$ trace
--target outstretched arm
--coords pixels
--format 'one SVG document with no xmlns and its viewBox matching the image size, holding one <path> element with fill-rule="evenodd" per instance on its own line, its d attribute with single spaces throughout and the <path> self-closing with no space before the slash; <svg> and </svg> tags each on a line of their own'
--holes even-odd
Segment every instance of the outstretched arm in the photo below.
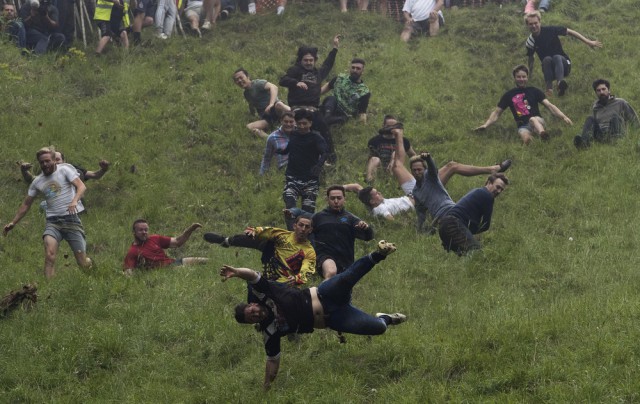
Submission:
<svg viewBox="0 0 640 404">
<path fill-rule="evenodd" d="M 275 379 L 277 375 L 279 368 L 280 362 L 280 358 L 279 357 L 275 358 L 267 358 L 266 364 L 264 384 L 263 383 L 263 388 L 265 391 L 270 389 L 272 383 Z"/>
<path fill-rule="evenodd" d="M 570 29 L 567 29 L 567 34 L 576 38 L 580 40 L 587 45 L 592 48 L 600 48 L 604 45 L 599 41 L 593 40 L 588 39 L 578 32 Z"/>
<path fill-rule="evenodd" d="M 15 226 L 24 216 L 30 208 L 33 202 L 34 198 L 30 196 L 27 196 L 19 208 L 15 216 L 11 222 L 4 226 L 3 233 L 5 237 L 11 229 L 12 230 Z"/>
<path fill-rule="evenodd" d="M 104 174 L 108 171 L 110 164 L 111 163 L 106 160 L 101 160 L 99 163 L 100 169 L 96 171 L 87 171 L 85 174 L 85 180 L 88 179 L 98 180 L 98 179 L 102 178 Z"/>
<path fill-rule="evenodd" d="M 503 109 L 499 107 L 496 107 L 492 112 L 489 117 L 484 124 L 474 129 L 476 131 L 480 131 L 484 130 L 491 125 L 497 121 L 501 115 L 503 111 Z"/>
<path fill-rule="evenodd" d="M 572 125 L 573 123 L 562 111 L 553 104 L 546 99 L 542 101 L 542 103 L 552 114 L 559 118 L 564 120 L 567 124 Z"/>
<path fill-rule="evenodd" d="M 228 279 L 236 277 L 244 280 L 248 282 L 256 282 L 259 278 L 259 273 L 251 269 L 247 268 L 236 268 L 228 265 L 224 265 L 220 270 L 220 274 L 223 278 L 223 282 Z"/>
<path fill-rule="evenodd" d="M 187 241 L 188 241 L 192 233 L 197 229 L 202 227 L 203 226 L 199 223 L 194 223 L 186 229 L 181 235 L 175 238 L 171 237 L 170 248 L 176 248 L 181 246 Z"/>
<path fill-rule="evenodd" d="M 359 184 L 355 183 L 350 183 L 352 184 L 344 184 L 343 187 L 344 187 L 346 191 L 351 192 L 357 193 L 364 188 Z"/>
</svg>

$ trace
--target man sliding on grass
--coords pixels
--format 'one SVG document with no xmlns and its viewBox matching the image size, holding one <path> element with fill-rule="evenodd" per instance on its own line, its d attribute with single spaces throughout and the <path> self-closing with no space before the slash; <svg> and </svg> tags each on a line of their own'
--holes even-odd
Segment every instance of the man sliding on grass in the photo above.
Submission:
<svg viewBox="0 0 640 404">
<path fill-rule="evenodd" d="M 264 338 L 264 344 L 267 357 L 265 376 L 263 387 L 267 391 L 276 377 L 280 362 L 280 340 L 282 336 L 294 333 L 311 333 L 316 328 L 330 328 L 337 331 L 362 335 L 379 335 L 384 333 L 389 325 L 401 324 L 407 317 L 399 313 L 391 314 L 377 313 L 375 317 L 363 312 L 351 304 L 351 292 L 356 283 L 370 271 L 374 266 L 396 250 L 396 245 L 383 240 L 378 243 L 377 250 L 361 258 L 343 272 L 323 282 L 317 287 L 302 289 L 288 288 L 276 282 L 266 280 L 256 271 L 246 268 L 235 268 L 225 264 L 220 271 L 223 281 L 235 277 L 245 280 L 250 284 L 253 291 L 251 302 L 238 304 L 235 309 L 235 318 L 239 323 L 258 324 Z"/>
</svg>

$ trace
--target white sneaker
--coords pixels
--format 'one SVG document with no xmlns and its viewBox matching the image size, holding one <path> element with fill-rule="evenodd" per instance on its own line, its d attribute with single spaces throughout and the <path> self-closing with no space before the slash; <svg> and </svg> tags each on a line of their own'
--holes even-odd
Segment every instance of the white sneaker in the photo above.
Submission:
<svg viewBox="0 0 640 404">
<path fill-rule="evenodd" d="M 212 25 L 210 21 L 205 21 L 202 26 L 201 28 L 206 30 L 210 30 L 212 29 Z"/>
<path fill-rule="evenodd" d="M 248 4 L 248 10 L 249 14 L 253 14 L 252 15 L 256 14 L 256 6 L 255 2 L 253 2 Z"/>
<path fill-rule="evenodd" d="M 380 318 L 384 316 L 385 316 L 391 319 L 391 321 L 390 325 L 397 325 L 402 323 L 406 321 L 407 317 L 404 314 L 400 313 L 386 314 L 388 313 L 376 313 L 376 317 Z"/>
<path fill-rule="evenodd" d="M 156 36 L 157 38 L 165 40 L 169 37 L 166 34 L 161 32 L 162 33 L 157 33 Z"/>
</svg>

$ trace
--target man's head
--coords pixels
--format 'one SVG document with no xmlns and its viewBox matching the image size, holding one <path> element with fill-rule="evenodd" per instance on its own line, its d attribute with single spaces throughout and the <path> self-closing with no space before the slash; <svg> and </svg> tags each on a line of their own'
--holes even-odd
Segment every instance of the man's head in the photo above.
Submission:
<svg viewBox="0 0 640 404">
<path fill-rule="evenodd" d="M 248 72 L 243 68 L 239 68 L 234 72 L 232 77 L 235 84 L 244 89 L 249 88 L 251 85 L 251 81 Z"/>
<path fill-rule="evenodd" d="M 532 34 L 536 36 L 540 33 L 541 25 L 541 15 L 539 11 L 534 11 L 525 15 L 524 20 L 527 27 Z"/>
<path fill-rule="evenodd" d="M 303 242 L 307 240 L 309 235 L 312 231 L 312 214 L 305 212 L 296 217 L 293 230 L 295 237 L 298 242 Z"/>
<path fill-rule="evenodd" d="M 527 86 L 528 80 L 529 69 L 524 65 L 518 65 L 512 70 L 512 74 L 515 81 L 517 87 L 519 88 L 523 88 Z"/>
<path fill-rule="evenodd" d="M 282 114 L 282 115 L 280 119 L 281 127 L 282 131 L 286 133 L 286 134 L 290 134 L 295 128 L 296 123 L 295 119 L 295 115 L 291 111 L 287 111 Z"/>
<path fill-rule="evenodd" d="M 341 185 L 333 185 L 328 187 L 326 193 L 328 206 L 335 211 L 341 211 L 344 207 L 345 202 L 346 198 L 345 188 Z"/>
<path fill-rule="evenodd" d="M 258 323 L 262 321 L 268 317 L 268 310 L 263 306 L 259 304 L 255 303 L 245 304 L 247 303 L 239 303 L 235 308 L 235 318 L 238 323 L 250 324 L 254 324 Z"/>
<path fill-rule="evenodd" d="M 56 151 L 54 155 L 55 155 L 55 160 L 56 164 L 61 164 L 65 163 L 65 160 L 64 155 L 62 152 Z"/>
<path fill-rule="evenodd" d="M 355 81 L 359 81 L 364 71 L 365 62 L 363 59 L 359 58 L 354 58 L 351 62 L 350 71 L 350 75 L 351 79 Z"/>
<path fill-rule="evenodd" d="M 148 235 L 149 229 L 148 222 L 144 219 L 138 219 L 132 224 L 132 229 L 134 236 L 135 240 L 140 243 L 144 242 L 148 239 Z"/>
<path fill-rule="evenodd" d="M 392 128 L 398 127 L 398 125 L 402 125 L 395 116 L 391 115 L 385 115 L 383 119 L 383 125 L 381 129 L 377 132 L 387 138 L 393 138 L 394 136 L 392 132 Z"/>
<path fill-rule="evenodd" d="M 295 119 L 297 128 L 299 133 L 305 134 L 310 132 L 313 121 L 313 114 L 305 109 L 300 109 L 295 112 Z"/>
<path fill-rule="evenodd" d="M 12 4 L 8 4 L 8 3 L 3 5 L 3 16 L 5 20 L 12 20 L 16 18 L 16 10 L 14 5 Z"/>
<path fill-rule="evenodd" d="M 411 173 L 417 181 L 421 181 L 427 169 L 426 162 L 422 159 L 420 155 L 412 156 L 409 161 Z"/>
<path fill-rule="evenodd" d="M 298 49 L 296 62 L 301 65 L 304 69 L 308 70 L 312 70 L 315 66 L 315 64 L 318 58 L 317 54 L 318 50 L 316 47 L 302 46 Z"/>
<path fill-rule="evenodd" d="M 599 101 L 607 101 L 610 97 L 610 81 L 603 79 L 598 79 L 593 82 L 592 86 L 595 92 L 598 97 Z"/>
<path fill-rule="evenodd" d="M 36 152 L 36 157 L 38 161 L 43 174 L 48 176 L 52 174 L 56 169 L 55 154 L 55 150 L 51 147 L 44 147 Z"/>
<path fill-rule="evenodd" d="M 502 173 L 496 173 L 489 176 L 485 184 L 485 188 L 492 194 L 494 198 L 498 197 L 506 188 L 507 185 L 509 185 L 509 181 L 507 177 Z"/>
<path fill-rule="evenodd" d="M 366 206 L 371 209 L 377 207 L 383 202 L 384 198 L 382 194 L 376 189 L 370 186 L 364 188 L 358 192 L 358 197 L 362 203 Z"/>
</svg>

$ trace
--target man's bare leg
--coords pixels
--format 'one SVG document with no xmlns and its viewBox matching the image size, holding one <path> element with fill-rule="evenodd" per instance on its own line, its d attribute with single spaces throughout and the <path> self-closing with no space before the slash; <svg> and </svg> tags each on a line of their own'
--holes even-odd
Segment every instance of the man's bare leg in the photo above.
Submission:
<svg viewBox="0 0 640 404">
<path fill-rule="evenodd" d="M 366 169 L 365 180 L 367 183 L 371 183 L 375 180 L 377 168 L 381 166 L 381 161 L 379 157 L 373 156 L 371 157 L 370 157 L 367 163 Z"/>
<path fill-rule="evenodd" d="M 529 145 L 533 139 L 532 133 L 529 131 L 524 129 L 520 129 L 518 132 L 519 136 L 520 136 L 522 141 L 524 145 Z"/>
<path fill-rule="evenodd" d="M 268 135 L 265 131 L 268 127 L 268 122 L 265 120 L 259 120 L 250 123 L 246 126 L 253 134 L 260 138 L 265 139 L 269 136 Z"/>
<path fill-rule="evenodd" d="M 436 17 L 429 17 L 429 35 L 433 37 L 438 35 L 440 27 L 440 22 L 439 15 L 434 16 Z"/>
<path fill-rule="evenodd" d="M 403 129 L 393 129 L 392 132 L 396 139 L 396 150 L 392 162 L 392 171 L 396 179 L 401 186 L 405 183 L 409 181 L 413 181 L 414 179 L 413 175 L 407 169 L 404 164 L 406 157 L 406 152 L 404 147 L 403 136 Z"/>
<path fill-rule="evenodd" d="M 45 252 L 45 259 L 44 270 L 46 278 L 51 279 L 55 274 L 55 264 L 56 256 L 59 245 L 56 239 L 48 234 L 43 237 Z"/>
<path fill-rule="evenodd" d="M 501 169 L 500 165 L 495 165 L 482 167 L 462 164 L 454 161 L 450 161 L 444 166 L 439 169 L 438 174 L 439 178 L 444 186 L 455 173 L 462 176 L 473 176 L 496 173 Z"/>
<path fill-rule="evenodd" d="M 74 256 L 76 260 L 76 262 L 81 269 L 88 269 L 92 267 L 93 263 L 93 261 L 88 257 L 87 256 L 85 251 L 74 251 Z"/>
<path fill-rule="evenodd" d="M 322 273 L 324 280 L 329 279 L 337 274 L 337 266 L 334 260 L 332 259 L 326 259 L 322 264 Z"/>
</svg>

